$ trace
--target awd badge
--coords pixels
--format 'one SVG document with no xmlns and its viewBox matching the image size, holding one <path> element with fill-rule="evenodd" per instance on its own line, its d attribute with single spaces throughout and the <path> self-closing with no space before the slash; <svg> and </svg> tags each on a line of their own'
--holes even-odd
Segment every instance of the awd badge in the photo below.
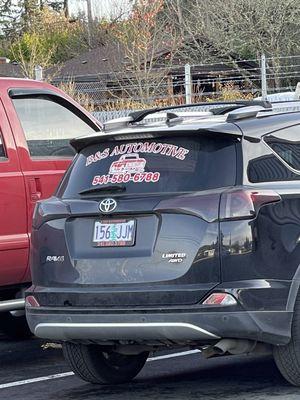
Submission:
<svg viewBox="0 0 300 400">
<path fill-rule="evenodd" d="M 162 255 L 162 259 L 166 259 L 169 263 L 182 263 L 183 261 L 186 257 L 186 253 L 170 252 L 172 253 L 163 253 Z"/>
</svg>

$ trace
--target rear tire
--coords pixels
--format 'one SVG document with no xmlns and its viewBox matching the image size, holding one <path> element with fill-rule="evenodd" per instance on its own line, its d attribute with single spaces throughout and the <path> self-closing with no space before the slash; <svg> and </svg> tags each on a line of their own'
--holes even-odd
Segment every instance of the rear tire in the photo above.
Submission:
<svg viewBox="0 0 300 400">
<path fill-rule="evenodd" d="M 103 348 L 98 345 L 87 345 L 65 342 L 63 345 L 63 352 L 65 357 L 74 373 L 84 380 L 96 384 L 118 384 L 131 381 L 140 371 L 143 367 L 147 359 L 149 353 L 145 352 L 135 355 L 125 355 L 112 351 L 103 351 Z"/>
<path fill-rule="evenodd" d="M 12 339 L 18 340 L 27 339 L 33 336 L 33 335 L 28 326 L 25 314 L 23 315 L 14 315 L 10 312 L 4 312 L 0 314 L 0 328 L 6 336 Z"/>
<path fill-rule="evenodd" d="M 295 305 L 291 333 L 291 338 L 290 342 L 286 345 L 282 346 L 273 346 L 273 353 L 275 362 L 279 370 L 285 379 L 290 383 L 295 386 L 300 386 L 300 295 L 298 294 Z"/>
</svg>

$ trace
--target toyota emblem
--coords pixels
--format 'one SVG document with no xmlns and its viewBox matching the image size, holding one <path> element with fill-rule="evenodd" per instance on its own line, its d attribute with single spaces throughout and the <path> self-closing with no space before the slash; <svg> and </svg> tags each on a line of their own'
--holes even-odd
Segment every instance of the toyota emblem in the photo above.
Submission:
<svg viewBox="0 0 300 400">
<path fill-rule="evenodd" d="M 99 205 L 99 207 L 100 211 L 104 213 L 108 213 L 113 211 L 115 210 L 117 206 L 117 202 L 113 199 L 112 198 L 108 198 L 103 200 L 102 200 Z"/>
</svg>

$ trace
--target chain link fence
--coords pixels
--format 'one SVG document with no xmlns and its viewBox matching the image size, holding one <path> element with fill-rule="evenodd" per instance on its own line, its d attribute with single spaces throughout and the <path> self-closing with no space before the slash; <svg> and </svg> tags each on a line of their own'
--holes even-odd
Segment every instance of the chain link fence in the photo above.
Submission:
<svg viewBox="0 0 300 400">
<path fill-rule="evenodd" d="M 52 82 L 58 86 L 63 83 L 73 81 L 76 94 L 88 97 L 96 111 L 108 111 L 105 115 L 101 113 L 101 119 L 108 119 L 110 115 L 125 116 L 129 110 L 155 106 L 202 102 L 216 100 L 230 101 L 240 99 L 248 100 L 271 93 L 287 92 L 294 91 L 300 75 L 300 55 L 287 57 L 266 57 L 266 63 L 262 65 L 261 59 L 253 59 L 207 64 L 181 65 L 170 68 L 163 68 L 153 69 L 152 78 L 146 81 L 143 77 L 124 71 L 93 75 L 66 77 L 61 77 Z"/>
</svg>

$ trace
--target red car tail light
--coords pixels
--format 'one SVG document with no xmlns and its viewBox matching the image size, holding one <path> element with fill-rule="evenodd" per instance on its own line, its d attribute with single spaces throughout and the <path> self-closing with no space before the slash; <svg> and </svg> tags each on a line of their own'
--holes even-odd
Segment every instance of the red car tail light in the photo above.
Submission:
<svg viewBox="0 0 300 400">
<path fill-rule="evenodd" d="M 30 295 L 26 297 L 25 302 L 25 307 L 30 308 L 36 307 L 40 307 L 40 305 L 34 296 Z"/>
<path fill-rule="evenodd" d="M 209 296 L 202 304 L 205 305 L 236 305 L 237 303 L 236 299 L 231 295 L 223 292 L 224 293 L 214 293 Z"/>
<path fill-rule="evenodd" d="M 223 220 L 246 219 L 255 217 L 261 207 L 267 204 L 277 202 L 281 200 L 281 198 L 279 194 L 272 190 L 260 190 L 240 189 L 223 193 L 221 198 L 220 211 L 220 219 Z"/>
</svg>

